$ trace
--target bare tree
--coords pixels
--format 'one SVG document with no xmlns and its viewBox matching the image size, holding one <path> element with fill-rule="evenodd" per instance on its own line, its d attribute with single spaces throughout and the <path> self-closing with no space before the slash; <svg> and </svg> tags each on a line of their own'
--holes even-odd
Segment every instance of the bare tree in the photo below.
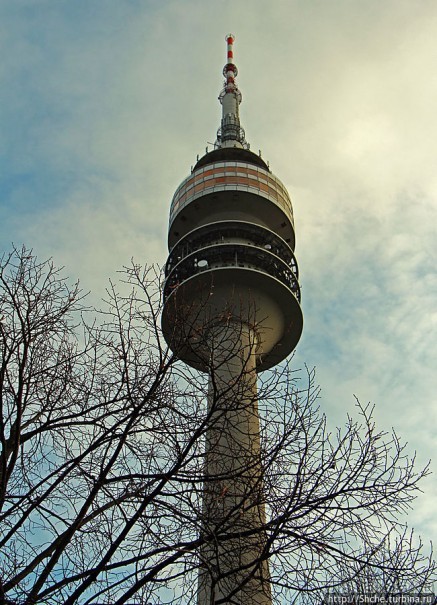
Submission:
<svg viewBox="0 0 437 605">
<path fill-rule="evenodd" d="M 402 534 L 396 536 L 392 544 L 389 538 L 385 545 L 378 552 L 371 552 L 372 566 L 361 565 L 359 561 L 343 563 L 337 568 L 335 576 L 330 579 L 338 585 L 320 596 L 320 602 L 334 603 L 345 602 L 345 597 L 352 601 L 359 602 L 360 598 L 365 598 L 360 602 L 364 602 L 371 597 L 375 597 L 388 602 L 392 599 L 396 603 L 395 597 L 413 595 L 424 597 L 423 603 L 433 604 L 435 600 L 433 593 L 433 583 L 435 579 L 432 566 L 424 566 L 418 575 L 415 565 L 420 554 L 421 544 L 416 542 L 414 535 L 405 528 Z M 409 568 L 410 573 L 399 573 L 400 569 Z"/>
<path fill-rule="evenodd" d="M 419 591 L 433 576 L 433 564 L 420 543 L 407 540 L 401 516 L 412 503 L 426 469 L 418 471 L 397 436 L 376 431 L 371 408 L 357 403 L 358 419 L 348 418 L 344 428 L 331 435 L 317 405 L 318 393 L 311 370 L 304 379 L 287 365 L 261 375 L 257 396 L 261 419 L 260 447 L 254 457 L 231 451 L 232 462 L 205 476 L 205 441 L 231 419 L 240 384 L 244 384 L 244 363 L 240 382 L 208 392 L 208 378 L 178 361 L 169 351 L 160 334 L 160 273 L 134 265 L 125 269 L 121 286 L 110 284 L 103 312 L 88 311 L 77 284 L 71 287 L 51 261 L 40 262 L 24 247 L 3 257 L 0 264 L 0 394 L 2 411 L 0 429 L 0 602 L 19 604 L 49 604 L 196 603 L 198 573 L 214 584 L 236 574 L 243 589 L 257 573 L 263 576 L 278 603 L 302 597 L 320 601 L 320 594 L 371 574 L 390 574 Z M 247 564 L 236 546 L 243 539 L 256 554 Z M 245 483 L 245 493 L 238 492 L 241 477 L 247 474 L 259 478 Z M 236 593 L 216 602 L 237 603 Z M 229 552 L 229 565 L 222 566 L 224 550 Z M 396 546 L 384 557 L 388 541 Z M 220 385 L 219 374 L 211 382 Z"/>
</svg>

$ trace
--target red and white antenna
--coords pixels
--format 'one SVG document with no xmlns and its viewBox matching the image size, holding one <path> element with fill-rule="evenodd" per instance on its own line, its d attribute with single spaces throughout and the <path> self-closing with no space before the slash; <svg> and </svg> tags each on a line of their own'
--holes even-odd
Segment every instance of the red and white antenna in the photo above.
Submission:
<svg viewBox="0 0 437 605">
<path fill-rule="evenodd" d="M 228 64 L 233 63 L 233 43 L 236 37 L 232 34 L 228 34 L 225 39 L 227 43 L 227 52 Z"/>
<path fill-rule="evenodd" d="M 232 91 L 235 87 L 235 77 L 237 76 L 238 72 L 237 68 L 233 60 L 233 43 L 236 37 L 232 34 L 228 34 L 225 39 L 227 43 L 227 63 L 223 70 L 223 74 L 226 78 L 226 82 L 225 86 L 227 91 Z"/>
<path fill-rule="evenodd" d="M 244 130 L 240 127 L 239 112 L 239 106 L 242 100 L 242 96 L 235 81 L 238 71 L 234 61 L 233 43 L 236 37 L 232 34 L 228 34 L 225 38 L 227 45 L 227 62 L 223 69 L 223 74 L 225 78 L 224 87 L 219 96 L 219 99 L 222 105 L 222 115 L 221 126 L 217 133 L 216 147 L 227 147 L 250 148 L 246 142 Z"/>
</svg>

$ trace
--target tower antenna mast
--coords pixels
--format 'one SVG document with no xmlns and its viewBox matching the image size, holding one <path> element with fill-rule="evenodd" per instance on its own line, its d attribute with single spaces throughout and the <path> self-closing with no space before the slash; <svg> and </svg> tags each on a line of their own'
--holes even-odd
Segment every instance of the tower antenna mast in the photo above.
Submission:
<svg viewBox="0 0 437 605">
<path fill-rule="evenodd" d="M 242 100 L 242 96 L 235 80 L 238 74 L 238 69 L 234 62 L 234 57 L 233 44 L 236 37 L 232 34 L 228 34 L 225 38 L 227 45 L 227 62 L 223 69 L 223 75 L 225 78 L 224 86 L 219 96 L 219 99 L 222 106 L 222 115 L 221 126 L 217 133 L 216 147 L 232 147 L 250 149 L 246 141 L 244 129 L 240 126 L 239 109 Z"/>
</svg>

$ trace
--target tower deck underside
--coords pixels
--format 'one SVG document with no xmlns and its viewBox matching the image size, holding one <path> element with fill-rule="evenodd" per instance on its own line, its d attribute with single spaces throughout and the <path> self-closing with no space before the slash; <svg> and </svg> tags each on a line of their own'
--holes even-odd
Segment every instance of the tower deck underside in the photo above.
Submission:
<svg viewBox="0 0 437 605">
<path fill-rule="evenodd" d="M 257 333 L 259 342 L 256 352 L 257 367 L 258 371 L 266 370 L 281 362 L 294 348 L 301 335 L 303 324 L 303 319 L 299 303 L 292 291 L 279 280 L 256 269 L 235 266 L 221 267 L 197 273 L 185 280 L 168 294 L 163 312 L 162 325 L 164 336 L 178 356 L 191 366 L 203 371 L 209 371 L 209 351 L 204 341 L 211 327 L 221 322 L 238 320 L 253 327 Z"/>
</svg>

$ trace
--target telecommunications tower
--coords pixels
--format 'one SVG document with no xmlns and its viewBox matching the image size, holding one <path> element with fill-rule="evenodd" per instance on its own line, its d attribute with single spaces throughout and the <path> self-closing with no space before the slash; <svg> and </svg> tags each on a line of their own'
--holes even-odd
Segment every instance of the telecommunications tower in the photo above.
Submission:
<svg viewBox="0 0 437 605">
<path fill-rule="evenodd" d="M 254 605 L 271 605 L 270 579 L 267 561 L 268 536 L 265 530 L 265 489 L 263 485 L 257 395 L 257 372 L 271 368 L 286 358 L 297 346 L 303 327 L 297 264 L 294 254 L 295 236 L 292 206 L 287 190 L 259 155 L 250 151 L 240 124 L 239 109 L 242 97 L 235 81 L 238 72 L 233 57 L 234 35 L 227 35 L 227 62 L 223 71 L 225 82 L 219 97 L 222 108 L 222 118 L 214 148 L 198 160 L 191 173 L 176 190 L 171 204 L 168 237 L 169 255 L 165 269 L 164 302 L 162 325 L 166 341 L 179 358 L 191 366 L 209 374 L 208 414 L 206 424 L 201 539 L 198 605 L 213 605 L 216 601 Z"/>
</svg>

